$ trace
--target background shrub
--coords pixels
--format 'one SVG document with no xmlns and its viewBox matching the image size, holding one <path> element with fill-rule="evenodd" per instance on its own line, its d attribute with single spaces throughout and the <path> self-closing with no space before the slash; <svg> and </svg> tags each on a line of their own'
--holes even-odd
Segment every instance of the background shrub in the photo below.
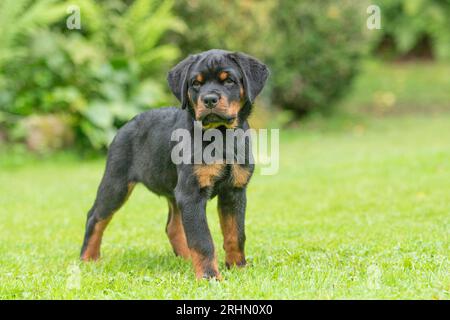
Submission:
<svg viewBox="0 0 450 320">
<path fill-rule="evenodd" d="M 267 60 L 273 68 L 273 92 L 272 99 L 275 104 L 283 108 L 294 111 L 295 116 L 302 116 L 314 110 L 327 112 L 348 89 L 350 84 L 358 69 L 358 62 L 364 50 L 363 28 L 365 27 L 365 7 L 362 2 L 348 1 L 340 1 L 338 5 L 335 1 L 282 1 L 273 14 L 273 28 L 270 41 L 272 51 Z"/>
<path fill-rule="evenodd" d="M 24 12 L 34 12 L 28 19 L 34 21 L 28 29 L 12 23 L 9 30 L 8 43 L 4 43 L 1 49 L 4 74 L 0 87 L 1 121 L 15 133 L 12 139 L 30 141 L 30 135 L 50 133 L 35 131 L 48 126 L 35 124 L 40 120 L 45 121 L 45 117 L 32 118 L 35 130 L 26 130 L 21 119 L 36 114 L 63 114 L 67 116 L 77 138 L 77 143 L 83 147 L 101 149 L 109 144 L 117 129 L 136 114 L 151 107 L 157 107 L 170 100 L 165 88 L 165 74 L 168 67 L 180 54 L 175 45 L 161 43 L 161 39 L 168 30 L 179 32 L 183 30 L 183 23 L 172 15 L 172 1 L 138 0 L 129 5 L 121 1 L 98 2 L 91 0 L 69 1 L 71 5 L 78 5 L 82 12 L 82 30 L 68 30 L 65 25 L 66 9 L 69 3 L 56 5 L 55 1 L 6 0 L 0 8 L 0 15 L 10 15 L 15 12 L 21 18 Z M 40 22 L 50 9 L 58 19 L 46 20 L 42 27 Z M 17 124 L 23 129 L 16 129 Z"/>
<path fill-rule="evenodd" d="M 450 23 L 450 2 L 447 0 L 379 0 L 375 3 L 380 6 L 382 14 L 382 29 L 376 34 L 377 36 L 374 42 L 374 49 L 378 54 L 391 59 L 420 58 L 427 58 L 450 59 Z"/>
<path fill-rule="evenodd" d="M 265 95 L 270 94 L 270 104 L 293 111 L 295 116 L 302 116 L 313 110 L 322 111 L 329 110 L 336 101 L 348 88 L 357 70 L 358 61 L 367 45 L 363 40 L 363 30 L 366 16 L 364 2 L 346 1 L 305 1 L 232 1 L 217 1 L 221 4 L 205 0 L 186 1 L 176 6 L 176 11 L 186 23 L 190 31 L 181 37 L 179 42 L 184 54 L 203 50 L 214 47 L 245 51 L 258 57 L 269 64 L 271 70 L 270 87 L 265 90 Z"/>
<path fill-rule="evenodd" d="M 271 76 L 258 104 L 267 108 L 255 113 L 258 117 L 269 118 L 274 110 L 286 109 L 293 112 L 282 114 L 295 120 L 314 111 L 329 112 L 342 96 L 347 93 L 358 70 L 359 61 L 370 48 L 384 57 L 400 59 L 422 56 L 429 58 L 449 58 L 450 29 L 448 0 L 379 0 L 375 2 L 348 0 L 323 0 L 319 1 L 293 0 L 274 1 L 270 0 L 178 0 L 69 0 L 2 0 L 0 4 L 1 31 L 0 36 L 0 142 L 22 142 L 34 150 L 45 150 L 75 143 L 84 150 L 104 150 L 120 126 L 138 113 L 150 108 L 178 103 L 168 90 L 165 79 L 167 70 L 181 58 L 193 53 L 215 48 L 246 52 L 259 58 L 268 64 L 271 70 Z M 366 27 L 367 7 L 370 3 L 380 5 L 382 15 L 382 29 L 369 32 Z M 66 27 L 67 9 L 72 4 L 81 8 L 81 30 L 70 30 Z M 253 124 L 265 119 L 253 118 Z M 56 133 L 48 129 L 52 126 L 58 129 Z M 42 137 L 33 140 L 32 135 Z"/>
</svg>

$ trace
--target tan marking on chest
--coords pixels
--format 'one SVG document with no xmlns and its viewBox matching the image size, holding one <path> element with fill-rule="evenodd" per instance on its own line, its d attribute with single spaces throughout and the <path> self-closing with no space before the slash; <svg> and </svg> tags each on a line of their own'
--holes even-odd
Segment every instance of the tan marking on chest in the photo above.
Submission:
<svg viewBox="0 0 450 320">
<path fill-rule="evenodd" d="M 200 165 L 194 165 L 194 173 L 196 176 L 198 181 L 201 188 L 212 186 L 217 179 L 222 175 L 224 170 L 225 164 L 202 164 Z"/>
<path fill-rule="evenodd" d="M 248 169 L 238 164 L 234 164 L 233 163 L 231 172 L 232 170 L 233 185 L 236 187 L 240 188 L 244 187 L 247 183 L 250 177 L 251 173 Z"/>
</svg>

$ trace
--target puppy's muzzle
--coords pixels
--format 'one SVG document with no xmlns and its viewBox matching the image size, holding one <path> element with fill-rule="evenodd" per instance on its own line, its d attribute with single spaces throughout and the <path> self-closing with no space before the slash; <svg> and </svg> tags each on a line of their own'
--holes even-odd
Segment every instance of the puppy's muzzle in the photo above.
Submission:
<svg viewBox="0 0 450 320">
<path fill-rule="evenodd" d="M 203 114 L 200 119 L 202 123 L 203 126 L 206 127 L 217 125 L 217 126 L 222 125 L 229 125 L 233 123 L 236 118 L 235 116 L 223 115 L 215 113 L 211 111 L 207 114 Z"/>
</svg>

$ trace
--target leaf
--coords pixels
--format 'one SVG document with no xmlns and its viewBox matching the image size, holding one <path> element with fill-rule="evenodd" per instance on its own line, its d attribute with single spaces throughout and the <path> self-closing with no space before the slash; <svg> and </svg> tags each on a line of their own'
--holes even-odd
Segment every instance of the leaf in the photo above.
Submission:
<svg viewBox="0 0 450 320">
<path fill-rule="evenodd" d="M 106 130 L 99 129 L 87 121 L 82 121 L 80 125 L 81 130 L 87 137 L 92 146 L 96 149 L 100 149 L 109 145 L 116 133 L 116 131 L 113 127 Z"/>
<path fill-rule="evenodd" d="M 31 36 L 39 27 L 50 25 L 65 15 L 65 4 L 57 4 L 55 0 L 43 0 L 36 2 L 31 2 L 28 0 L 3 0 L 0 6 L 0 19 L 2 26 L 2 31 L 0 34 L 0 67 L 10 59 L 17 55 L 23 55 L 26 51 L 19 47 L 17 43 L 20 38 Z"/>
<path fill-rule="evenodd" d="M 106 103 L 99 102 L 95 102 L 85 110 L 82 113 L 89 121 L 95 125 L 100 128 L 107 129 L 112 127 L 114 119 L 113 115 Z"/>
</svg>

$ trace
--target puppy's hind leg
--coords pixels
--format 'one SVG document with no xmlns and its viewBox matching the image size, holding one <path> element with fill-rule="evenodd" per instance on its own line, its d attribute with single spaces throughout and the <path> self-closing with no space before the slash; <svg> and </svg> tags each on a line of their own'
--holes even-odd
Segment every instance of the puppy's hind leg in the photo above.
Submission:
<svg viewBox="0 0 450 320">
<path fill-rule="evenodd" d="M 98 190 L 96 199 L 93 206 L 88 213 L 85 234 L 80 256 L 83 261 L 98 260 L 100 256 L 100 249 L 103 233 L 112 217 L 115 212 L 125 203 L 135 184 L 122 179 L 114 178 L 108 175 L 108 170 L 107 170 Z"/>
<path fill-rule="evenodd" d="M 166 226 L 166 232 L 167 234 L 175 255 L 180 256 L 187 260 L 190 258 L 190 251 L 188 247 L 186 237 L 183 226 L 182 221 L 181 213 L 174 199 L 168 199 L 169 209 L 168 218 Z"/>
</svg>

